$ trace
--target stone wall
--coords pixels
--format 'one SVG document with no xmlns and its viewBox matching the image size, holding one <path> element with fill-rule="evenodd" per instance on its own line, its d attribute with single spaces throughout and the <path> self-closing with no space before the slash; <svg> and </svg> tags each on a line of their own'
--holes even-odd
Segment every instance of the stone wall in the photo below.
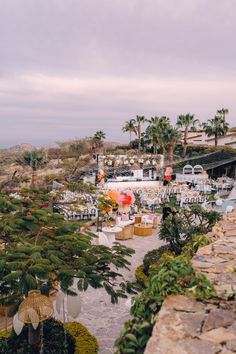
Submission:
<svg viewBox="0 0 236 354">
<path fill-rule="evenodd" d="M 213 242 L 209 245 L 199 249 L 197 253 L 192 260 L 192 264 L 197 271 L 205 274 L 209 279 L 215 283 L 215 288 L 218 294 L 219 299 L 205 302 L 196 301 L 194 297 L 186 297 L 181 295 L 175 296 L 170 296 L 165 300 L 161 309 L 157 317 L 157 321 L 154 327 L 152 337 L 149 341 L 144 354 L 215 354 L 220 353 L 225 354 L 236 353 L 236 302 L 235 298 L 236 290 L 236 211 L 217 224 L 209 235 Z"/>
</svg>

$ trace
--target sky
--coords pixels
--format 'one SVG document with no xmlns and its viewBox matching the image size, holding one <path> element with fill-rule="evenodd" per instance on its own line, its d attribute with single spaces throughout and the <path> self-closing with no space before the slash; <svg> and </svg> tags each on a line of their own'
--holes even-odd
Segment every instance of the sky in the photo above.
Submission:
<svg viewBox="0 0 236 354">
<path fill-rule="evenodd" d="M 164 115 L 169 116 L 174 124 L 178 115 L 190 112 L 202 121 L 214 117 L 216 110 L 223 107 L 229 108 L 228 123 L 236 125 L 236 0 L 0 0 L 0 23 L 0 148 L 22 143 L 30 143 L 38 146 L 52 145 L 56 142 L 93 135 L 97 130 L 104 130 L 109 141 L 128 142 L 128 134 L 122 133 L 121 128 L 127 120 L 143 114 L 147 117 Z"/>
</svg>

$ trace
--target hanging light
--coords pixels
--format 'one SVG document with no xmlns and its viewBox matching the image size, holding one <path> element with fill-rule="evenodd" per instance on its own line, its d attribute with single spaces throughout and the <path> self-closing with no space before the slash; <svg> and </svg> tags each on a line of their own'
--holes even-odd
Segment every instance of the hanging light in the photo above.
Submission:
<svg viewBox="0 0 236 354">
<path fill-rule="evenodd" d="M 18 313 L 16 313 L 13 318 L 13 328 L 15 332 L 17 335 L 18 336 L 19 336 L 24 326 L 24 323 L 20 321 L 18 317 Z"/>
<path fill-rule="evenodd" d="M 65 296 L 65 294 L 61 291 L 60 290 L 57 294 L 56 299 L 56 309 L 58 313 L 59 315 L 60 313 L 61 307 L 63 303 Z"/>
<path fill-rule="evenodd" d="M 134 159 L 130 159 L 130 164 L 134 164 Z"/>
<path fill-rule="evenodd" d="M 35 323 L 32 323 L 32 326 L 34 329 L 35 330 L 38 328 L 39 322 Z"/>
<path fill-rule="evenodd" d="M 25 323 L 36 324 L 49 318 L 53 313 L 53 307 L 52 303 L 48 297 L 44 295 L 43 296 L 39 290 L 32 290 L 28 292 L 28 295 L 22 303 L 20 304 L 18 312 L 18 318 L 21 322 Z"/>
<path fill-rule="evenodd" d="M 74 318 L 74 319 L 78 317 L 78 316 L 81 311 L 81 307 L 82 303 L 80 295 L 79 294 L 75 296 L 70 296 L 70 294 L 67 298 L 67 309 L 70 316 Z"/>
</svg>

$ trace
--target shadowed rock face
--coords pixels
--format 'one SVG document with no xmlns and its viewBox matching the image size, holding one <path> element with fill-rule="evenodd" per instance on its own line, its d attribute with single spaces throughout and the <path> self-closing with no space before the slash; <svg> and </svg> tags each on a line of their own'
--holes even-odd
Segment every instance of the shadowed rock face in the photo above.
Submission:
<svg viewBox="0 0 236 354">
<path fill-rule="evenodd" d="M 226 305 L 224 300 L 215 304 L 203 304 L 195 300 L 194 297 L 187 297 L 180 295 L 169 297 L 165 300 L 157 318 L 157 322 L 154 328 L 152 337 L 148 343 L 145 354 L 208 354 L 225 353 L 224 349 L 227 346 L 229 353 L 236 348 L 236 316 L 235 311 L 236 309 L 235 302 L 229 300 Z M 228 310 L 224 308 L 227 304 Z"/>
<path fill-rule="evenodd" d="M 215 281 L 215 288 L 220 298 L 216 301 L 209 301 L 206 303 L 197 302 L 193 297 L 186 297 L 181 295 L 168 297 L 164 302 L 162 308 L 158 314 L 152 337 L 149 341 L 144 354 L 214 354 L 218 353 L 231 354 L 236 353 L 236 301 L 232 299 L 236 291 L 236 212 L 233 212 L 216 226 L 209 235 L 212 239 L 213 243 L 198 250 L 197 254 L 192 258 L 192 263 L 196 271 L 203 273 L 211 280 Z"/>
</svg>

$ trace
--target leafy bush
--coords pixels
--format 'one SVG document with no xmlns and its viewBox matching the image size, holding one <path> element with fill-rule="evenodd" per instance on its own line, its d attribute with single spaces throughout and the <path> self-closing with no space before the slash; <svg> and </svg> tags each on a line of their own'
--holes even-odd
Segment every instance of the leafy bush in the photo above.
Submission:
<svg viewBox="0 0 236 354">
<path fill-rule="evenodd" d="M 152 314 L 157 312 L 166 296 L 173 294 L 185 293 L 188 288 L 197 287 L 199 278 L 192 266 L 190 260 L 183 256 L 179 256 L 175 258 L 167 257 L 166 262 L 157 271 L 152 273 L 150 277 L 146 288 L 139 297 L 135 298 L 133 305 L 131 309 L 133 316 L 148 319 Z M 213 295 L 213 288 L 210 282 L 204 277 L 200 280 L 201 286 L 202 297 L 207 298 Z M 203 279 L 206 281 L 202 284 Z"/>
<path fill-rule="evenodd" d="M 131 353 L 135 354 L 144 352 L 147 342 L 151 335 L 156 316 L 164 300 L 168 295 L 175 294 L 186 294 L 193 293 L 197 299 L 207 299 L 216 296 L 212 283 L 202 274 L 196 274 L 192 266 L 190 259 L 197 251 L 199 247 L 209 244 L 209 240 L 206 234 L 211 228 L 221 217 L 217 212 L 207 211 L 197 206 L 189 208 L 183 208 L 178 215 L 168 217 L 161 225 L 160 238 L 168 242 L 168 244 L 147 253 L 144 258 L 143 263 L 143 267 L 139 266 L 136 271 L 136 277 L 142 280 L 143 272 L 149 276 L 141 295 L 135 298 L 131 308 L 132 320 L 126 323 L 120 337 L 116 340 L 115 345 L 117 349 L 116 354 Z M 200 230 L 203 234 L 199 234 Z"/>
<path fill-rule="evenodd" d="M 182 250 L 182 254 L 187 257 L 191 258 L 195 255 L 198 250 L 198 248 L 204 246 L 209 245 L 211 241 L 210 240 L 206 235 L 200 235 L 196 234 L 194 235 L 193 235 L 190 241 L 184 246 Z"/>
<path fill-rule="evenodd" d="M 196 205 L 189 208 L 183 208 L 179 211 L 178 215 L 170 215 L 161 225 L 159 236 L 161 240 L 164 240 L 169 243 L 169 248 L 177 255 L 181 254 L 182 248 L 191 238 L 195 234 L 205 234 L 222 218 L 219 212 L 213 211 L 209 211 L 202 208 L 201 206 Z"/>
<path fill-rule="evenodd" d="M 147 287 L 143 291 L 140 296 L 134 299 L 131 309 L 131 313 L 134 318 L 130 321 L 126 322 L 125 326 L 119 338 L 116 340 L 115 345 L 117 349 L 116 354 L 133 353 L 143 353 L 147 343 L 151 335 L 156 315 L 160 309 L 164 300 L 168 295 L 175 294 L 183 294 L 194 293 L 197 299 L 205 298 L 206 299 L 216 296 L 212 283 L 202 274 L 196 274 L 188 258 L 182 256 L 174 257 L 166 256 L 166 261 L 161 267 L 151 274 L 147 283 Z"/>
<path fill-rule="evenodd" d="M 5 249 L 0 249 L 0 304 L 7 305 L 13 304 L 17 307 L 31 289 L 37 289 L 47 295 L 53 290 L 56 282 L 66 294 L 75 280 L 80 290 L 86 291 L 89 285 L 96 289 L 102 287 L 110 294 L 112 303 L 116 303 L 119 297 L 123 297 L 127 292 L 126 284 L 130 288 L 128 284 L 118 271 L 121 268 L 128 268 L 129 263 L 127 259 L 134 251 L 118 243 L 113 244 L 112 249 L 101 245 L 94 245 L 93 241 L 96 236 L 89 231 L 79 232 L 80 222 L 65 220 L 63 216 L 53 212 L 52 203 L 53 196 L 41 190 L 27 190 L 20 191 L 20 199 L 3 192 L 0 193 L 0 243 L 5 244 Z"/>
<path fill-rule="evenodd" d="M 207 210 L 202 207 L 202 206 L 198 205 L 194 205 L 189 208 L 183 208 L 183 214 L 189 223 L 194 224 L 195 222 L 195 227 L 199 226 L 205 228 L 204 233 L 206 233 L 211 230 L 211 229 L 216 223 L 222 219 L 222 217 L 220 213 L 214 210 Z"/>
<path fill-rule="evenodd" d="M 169 246 L 168 246 L 170 250 L 174 252 L 178 256 L 181 252 L 183 243 L 181 239 L 184 231 L 185 231 L 183 220 L 180 216 L 181 215 L 174 216 L 170 215 L 164 222 L 162 222 L 159 234 L 159 238 L 164 241 L 168 242 Z"/>
<path fill-rule="evenodd" d="M 68 333 L 66 333 L 66 337 L 65 336 L 64 328 L 62 323 L 52 318 L 43 322 L 43 338 L 44 354 L 64 354 L 67 348 L 68 354 L 73 354 L 75 351 L 75 341 L 72 336 Z M 16 354 L 20 353 L 29 354 L 39 354 L 39 349 L 34 346 L 28 345 L 28 326 L 24 326 L 23 330 L 18 337 L 13 330 L 8 338 L 0 338 L 0 354 Z M 67 339 L 65 343 L 65 338 Z"/>
<path fill-rule="evenodd" d="M 68 322 L 70 323 L 66 323 L 65 327 L 67 331 L 75 340 L 75 350 L 74 354 L 94 354 L 98 353 L 98 348 L 99 348 L 97 340 L 88 330 L 88 329 L 81 324 L 77 322 Z"/>
<path fill-rule="evenodd" d="M 115 342 L 115 346 L 117 349 L 114 354 L 123 354 L 127 353 L 134 354 L 143 354 L 146 346 L 147 342 L 151 336 L 154 323 L 152 323 L 141 318 L 134 318 L 131 320 L 126 322 L 124 327 L 121 333 L 119 338 Z"/>
<path fill-rule="evenodd" d="M 172 252 L 168 251 L 168 252 L 163 253 L 158 262 L 155 263 L 150 265 L 149 270 L 149 271 L 150 277 L 154 271 L 155 272 L 159 270 L 167 263 L 177 256 Z"/>
<path fill-rule="evenodd" d="M 148 277 L 144 272 L 144 265 L 142 264 L 138 266 L 135 271 L 135 276 L 137 280 L 138 283 L 142 286 L 144 286 L 148 279 Z"/>
<path fill-rule="evenodd" d="M 170 249 L 169 245 L 164 245 L 159 248 L 148 252 L 144 257 L 143 261 L 144 269 L 143 269 L 145 274 L 147 275 L 149 270 L 150 265 L 157 263 L 161 257 L 163 253 L 168 252 Z"/>
<path fill-rule="evenodd" d="M 98 350 L 98 343 L 96 339 L 82 324 L 75 322 L 69 322 L 65 324 L 65 331 L 62 323 L 52 318 L 51 318 L 43 322 L 43 354 L 64 354 L 65 352 L 69 354 L 97 354 Z M 28 342 L 28 326 L 24 326 L 23 330 L 19 336 L 16 335 L 14 331 L 0 333 L 0 354 L 35 354 L 39 354 L 39 349 L 29 345 Z"/>
</svg>

